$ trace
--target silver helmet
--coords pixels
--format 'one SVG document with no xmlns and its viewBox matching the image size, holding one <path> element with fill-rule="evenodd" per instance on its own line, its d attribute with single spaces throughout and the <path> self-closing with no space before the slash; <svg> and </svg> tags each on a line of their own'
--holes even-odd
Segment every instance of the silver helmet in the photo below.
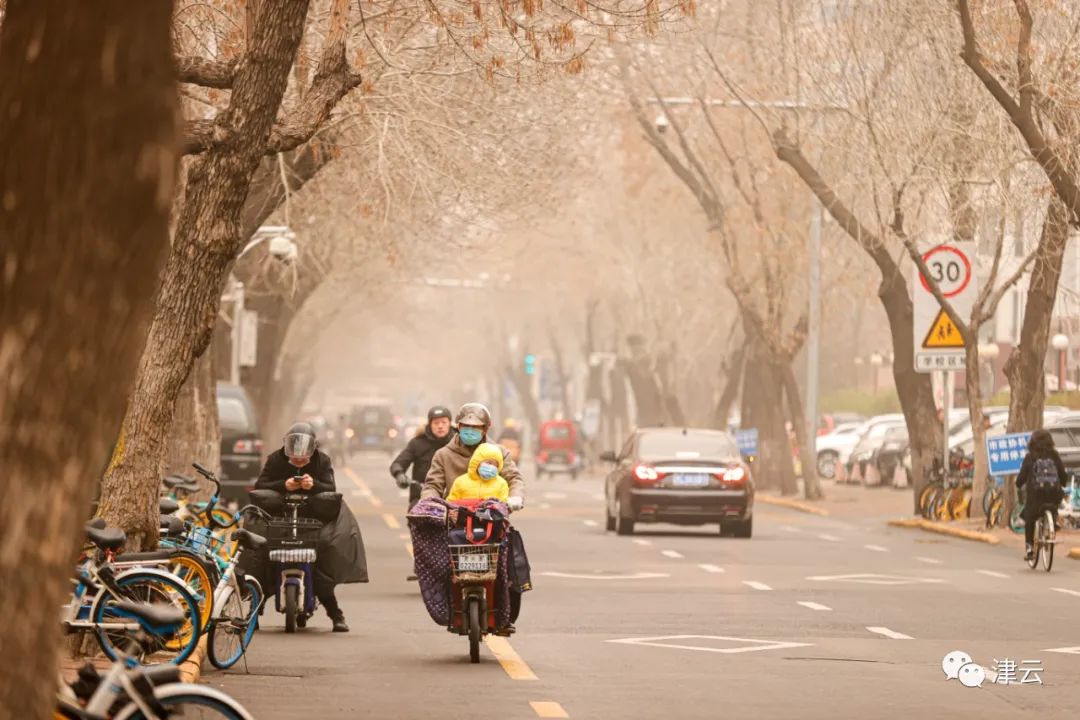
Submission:
<svg viewBox="0 0 1080 720">
<path fill-rule="evenodd" d="M 491 415 L 488 409 L 482 403 L 471 402 L 463 405 L 459 410 L 455 419 L 457 425 L 470 425 L 481 426 L 486 430 L 491 427 L 492 422 Z"/>
</svg>

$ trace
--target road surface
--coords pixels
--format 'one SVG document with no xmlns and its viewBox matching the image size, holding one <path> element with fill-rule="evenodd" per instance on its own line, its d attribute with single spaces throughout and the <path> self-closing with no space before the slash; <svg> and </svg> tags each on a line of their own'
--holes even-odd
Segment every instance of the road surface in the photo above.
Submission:
<svg viewBox="0 0 1080 720">
<path fill-rule="evenodd" d="M 224 674 L 207 668 L 203 681 L 226 690 L 262 720 L 285 718 L 518 718 L 555 717 L 637 720 L 743 718 L 908 718 L 952 716 L 981 718 L 1073 717 L 1080 708 L 1080 563 L 1060 557 L 1052 574 L 1027 570 L 1016 550 L 885 527 L 883 517 L 833 519 L 758 504 L 752 540 L 720 538 L 714 527 L 642 526 L 633 538 L 604 533 L 600 478 L 532 482 L 526 511 L 514 516 L 527 541 L 536 589 L 525 596 L 517 635 L 485 646 L 480 666 L 469 665 L 466 640 L 433 625 L 423 608 L 415 585 L 404 581 L 411 569 L 403 499 L 386 472 L 388 457 L 358 454 L 337 480 L 364 531 L 372 583 L 338 588 L 352 633 L 332 634 L 322 611 L 305 632 L 285 636 L 281 616 L 268 609 L 245 663 Z M 982 686 L 969 688 L 945 677 L 941 660 L 952 651 L 966 652 L 988 675 Z M 995 660 L 1007 671 L 1004 660 L 1016 661 L 1018 681 L 1026 668 L 1043 668 L 1022 685 L 993 683 Z"/>
</svg>

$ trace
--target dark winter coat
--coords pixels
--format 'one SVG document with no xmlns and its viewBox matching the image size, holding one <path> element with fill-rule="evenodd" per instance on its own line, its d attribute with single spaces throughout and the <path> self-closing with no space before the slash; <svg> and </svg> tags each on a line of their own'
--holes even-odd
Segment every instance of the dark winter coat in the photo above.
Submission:
<svg viewBox="0 0 1080 720">
<path fill-rule="evenodd" d="M 296 493 L 310 495 L 322 492 L 336 492 L 336 486 L 331 458 L 325 453 L 317 449 L 307 465 L 299 468 L 291 464 L 283 449 L 279 449 L 269 455 L 255 484 L 255 489 L 273 490 L 282 493 L 286 492 L 285 481 L 300 475 L 310 475 L 315 482 L 311 490 L 297 490 Z"/>
<path fill-rule="evenodd" d="M 337 516 L 324 524 L 319 536 L 317 570 L 331 579 L 332 583 L 368 583 L 366 555 L 361 532 L 355 516 L 342 497 Z M 313 495 L 322 492 L 337 492 L 331 460 L 327 454 L 317 450 L 308 465 L 298 468 L 292 465 L 280 448 L 269 456 L 255 485 L 255 489 L 286 493 L 285 482 L 298 474 L 310 474 L 315 483 L 311 490 L 297 490 L 290 494 Z M 241 557 L 247 561 L 246 571 L 267 582 L 265 553 L 248 553 Z M 253 532 L 264 534 L 265 527 L 260 530 L 257 522 L 246 524 Z"/>
<path fill-rule="evenodd" d="M 466 447 L 460 440 L 460 436 L 456 435 L 449 443 L 435 453 L 421 493 L 421 498 L 446 498 L 454 480 L 468 471 L 469 464 L 476 447 Z M 510 495 L 525 498 L 525 483 L 517 466 L 510 456 L 508 451 L 500 446 L 504 457 L 504 462 L 500 474 L 508 482 Z M 488 442 L 486 438 L 481 442 Z"/>
<path fill-rule="evenodd" d="M 1059 481 L 1063 489 L 1067 485 L 1069 478 L 1060 456 L 1056 450 L 1052 448 L 1038 452 L 1032 450 L 1025 456 L 1016 481 L 1017 488 L 1021 488 L 1034 478 L 1035 472 L 1035 464 L 1038 459 L 1051 459 L 1055 464 Z M 1030 514 L 1039 515 L 1040 505 L 1050 503 L 1055 504 L 1060 502 L 1061 496 L 1060 492 L 1052 495 L 1042 494 L 1039 498 L 1025 497 L 1024 512 L 1025 516 Z M 1030 490 L 1027 495 L 1031 495 Z"/>
<path fill-rule="evenodd" d="M 437 451 L 448 444 L 454 435 L 453 429 L 443 438 L 434 437 L 429 426 L 420 433 L 411 439 L 390 465 L 390 475 L 396 478 L 399 473 L 405 472 L 411 467 L 411 474 L 413 482 L 419 484 L 423 483 L 429 471 L 433 457 Z"/>
</svg>

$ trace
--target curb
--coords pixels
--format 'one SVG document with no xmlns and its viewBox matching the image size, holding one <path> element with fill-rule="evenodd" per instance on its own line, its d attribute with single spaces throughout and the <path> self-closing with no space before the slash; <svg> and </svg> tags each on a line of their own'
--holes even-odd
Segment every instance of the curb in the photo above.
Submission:
<svg viewBox="0 0 1080 720">
<path fill-rule="evenodd" d="M 200 639 L 195 650 L 189 658 L 180 664 L 180 681 L 184 683 L 197 683 L 201 675 L 202 666 L 207 650 L 207 638 L 204 634 Z"/>
<path fill-rule="evenodd" d="M 888 520 L 887 525 L 897 527 L 920 529 L 925 531 L 993 545 L 1000 544 L 1000 538 L 984 533 L 961 529 L 919 518 L 908 518 L 904 519 Z"/>
<path fill-rule="evenodd" d="M 1068 553 L 1068 557 L 1075 559 L 1080 559 L 1080 547 L 1075 547 L 1070 549 Z"/>
<path fill-rule="evenodd" d="M 829 511 L 824 509 L 803 501 L 771 495 L 757 494 L 754 498 L 761 502 L 768 504 L 787 508 L 802 512 L 821 516 L 825 516 L 829 515 Z"/>
</svg>

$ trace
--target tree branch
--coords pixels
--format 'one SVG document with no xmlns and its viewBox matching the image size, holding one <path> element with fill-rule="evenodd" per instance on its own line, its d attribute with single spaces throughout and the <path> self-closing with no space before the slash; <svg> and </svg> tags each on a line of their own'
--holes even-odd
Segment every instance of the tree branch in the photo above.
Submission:
<svg viewBox="0 0 1080 720">
<path fill-rule="evenodd" d="M 1032 97 L 1035 91 L 1031 73 L 1030 42 L 1032 18 L 1026 2 L 1022 0 L 1013 0 L 1022 23 L 1017 48 L 1017 61 L 1021 99 L 1019 103 L 988 70 L 978 49 L 973 21 L 968 0 L 956 0 L 964 42 L 961 57 L 1004 110 L 1025 141 L 1032 155 L 1042 168 L 1059 196 L 1069 210 L 1072 224 L 1080 226 L 1080 186 L 1067 169 L 1065 162 L 1051 147 L 1032 114 Z"/>
<path fill-rule="evenodd" d="M 228 89 L 232 86 L 238 64 L 235 60 L 226 62 L 209 60 L 198 56 L 185 56 L 176 58 L 177 77 L 180 82 L 193 84 L 209 88 Z"/>
</svg>

